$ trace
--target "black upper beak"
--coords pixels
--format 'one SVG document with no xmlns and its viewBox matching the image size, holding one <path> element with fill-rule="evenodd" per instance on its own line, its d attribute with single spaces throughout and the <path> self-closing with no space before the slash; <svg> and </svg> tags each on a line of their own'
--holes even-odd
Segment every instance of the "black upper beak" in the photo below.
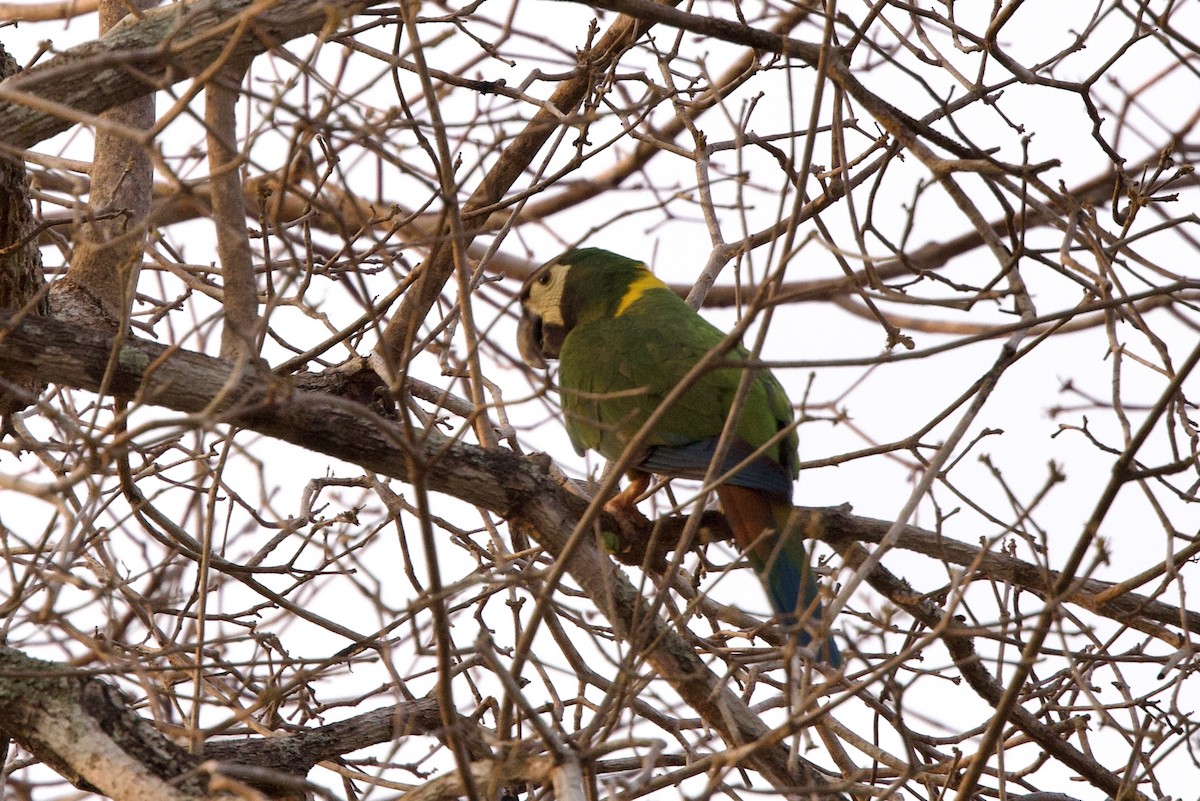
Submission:
<svg viewBox="0 0 1200 801">
<path fill-rule="evenodd" d="M 543 352 L 544 346 L 544 328 L 542 318 L 524 309 L 519 321 L 517 339 L 519 351 L 524 361 L 532 367 L 542 370 L 548 366 Z"/>
</svg>

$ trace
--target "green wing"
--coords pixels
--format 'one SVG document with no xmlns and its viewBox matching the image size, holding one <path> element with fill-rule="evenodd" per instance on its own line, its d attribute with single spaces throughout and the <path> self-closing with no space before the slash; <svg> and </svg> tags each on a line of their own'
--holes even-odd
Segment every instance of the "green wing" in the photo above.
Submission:
<svg viewBox="0 0 1200 801">
<path fill-rule="evenodd" d="M 722 340 L 724 335 L 666 289 L 648 290 L 621 315 L 597 317 L 573 327 L 561 347 L 559 380 L 566 427 L 574 446 L 581 453 L 590 448 L 615 461 L 662 402 L 700 360 Z M 768 370 L 760 370 L 751 384 L 722 472 L 727 472 L 770 442 L 775 441 L 717 488 L 721 503 L 739 546 L 746 551 L 765 585 L 772 604 L 784 623 L 797 627 L 798 642 L 809 644 L 812 634 L 800 615 L 813 608 L 817 621 L 821 617 L 817 586 L 803 539 L 795 531 L 781 539 L 791 512 L 791 487 L 798 473 L 797 440 L 790 404 L 781 385 Z M 631 465 L 661 475 L 701 478 L 706 475 L 744 371 L 734 366 L 708 371 L 665 412 Z M 836 667 L 842 659 L 831 636 L 822 642 L 821 657 Z M 729 352 L 728 360 L 746 359 L 748 353 L 740 347 Z"/>
<path fill-rule="evenodd" d="M 592 320 L 574 328 L 562 344 L 559 379 L 567 430 L 577 450 L 593 449 L 610 459 L 617 459 L 644 423 L 694 366 L 724 338 L 722 333 L 664 288 L 648 292 L 623 315 Z M 645 446 L 656 449 L 672 469 L 651 466 L 652 472 L 694 477 L 703 476 L 712 452 L 702 447 L 685 450 L 681 446 L 709 442 L 720 435 L 744 370 L 729 366 L 707 372 L 665 412 Z M 768 370 L 757 373 L 737 424 L 742 458 L 768 442 L 792 422 L 792 412 L 783 389 Z M 790 483 L 796 474 L 796 434 L 792 430 L 764 453 L 783 479 L 774 478 L 760 489 L 790 494 Z M 738 348 L 728 354 L 731 359 L 746 358 L 745 349 Z M 739 484 L 758 485 L 752 472 Z"/>
</svg>

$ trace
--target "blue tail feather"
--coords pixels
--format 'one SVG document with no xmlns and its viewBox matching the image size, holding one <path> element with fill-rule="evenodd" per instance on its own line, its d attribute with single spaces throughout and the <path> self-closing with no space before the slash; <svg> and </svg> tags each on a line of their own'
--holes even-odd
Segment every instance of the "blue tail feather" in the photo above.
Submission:
<svg viewBox="0 0 1200 801">
<path fill-rule="evenodd" d="M 822 606 L 818 598 L 819 593 L 816 579 L 809 563 L 809 553 L 803 542 L 794 537 L 791 542 L 780 543 L 777 535 L 775 546 L 771 550 L 772 555 L 767 564 L 757 565 L 772 606 L 785 626 L 797 629 L 797 638 L 800 645 L 808 646 L 812 641 L 812 634 L 800 623 L 818 624 L 822 618 Z M 818 650 L 818 657 L 833 667 L 841 667 L 840 651 L 830 635 Z M 808 613 L 802 622 L 799 615 Z"/>
</svg>

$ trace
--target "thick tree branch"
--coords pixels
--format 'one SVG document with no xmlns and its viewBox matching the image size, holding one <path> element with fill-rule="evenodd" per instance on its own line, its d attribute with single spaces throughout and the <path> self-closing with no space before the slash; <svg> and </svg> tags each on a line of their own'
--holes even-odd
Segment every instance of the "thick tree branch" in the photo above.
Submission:
<svg viewBox="0 0 1200 801">
<path fill-rule="evenodd" d="M 189 4 L 173 3 L 148 11 L 143 19 L 119 25 L 102 38 L 79 45 L 0 84 L 0 141 L 13 148 L 27 148 L 78 123 L 88 123 L 146 146 L 153 136 L 100 120 L 95 115 L 203 72 L 221 58 L 250 58 L 291 39 L 317 32 L 360 9 L 373 4 L 376 0 L 282 0 L 267 4 L 254 0 L 200 0 Z M 231 45 L 228 35 L 246 22 L 246 34 Z"/>
<path fill-rule="evenodd" d="M 212 216 L 216 234 L 216 245 L 223 281 L 224 322 L 221 339 L 221 356 L 227 360 L 252 359 L 257 356 L 258 322 L 258 296 L 252 252 L 247 227 L 247 210 L 242 183 L 242 158 L 237 145 L 237 104 L 240 98 L 239 83 L 245 72 L 245 64 L 230 62 L 205 86 L 205 119 L 212 191 Z"/>
<path fill-rule="evenodd" d="M 417 735 L 441 736 L 443 725 L 436 698 L 427 698 L 374 710 L 303 732 L 272 737 L 218 739 L 205 743 L 202 757 L 186 752 L 131 709 L 125 697 L 112 685 L 66 664 L 31 659 L 13 648 L 0 648 L 0 730 L 78 787 L 101 792 L 119 800 L 192 798 L 206 795 L 204 776 L 197 770 L 206 762 L 265 768 L 275 773 L 302 778 L 319 762 L 402 737 Z M 485 761 L 491 754 L 475 723 L 460 718 L 460 735 L 467 735 L 468 751 L 473 760 Z"/>
<path fill-rule="evenodd" d="M 286 383 L 246 372 L 236 377 L 224 361 L 131 339 L 120 348 L 111 388 L 115 394 L 189 413 L 204 414 L 206 420 L 238 425 L 408 481 L 410 448 L 429 469 L 424 478 L 429 488 L 481 505 L 506 517 L 558 557 L 584 508 L 584 501 L 564 491 L 530 461 L 502 449 L 486 450 L 430 434 L 419 440 L 405 440 L 398 426 L 349 401 L 292 390 Z M 647 617 L 643 598 L 590 537 L 570 554 L 569 572 L 612 621 L 620 637 L 650 644 L 644 656 L 731 745 L 753 742 L 769 734 L 760 719 L 731 694 L 661 617 Z M 31 376 L 95 391 L 109 361 L 110 336 L 45 319 L 24 320 L 5 336 L 0 353 L 0 369 L 9 375 Z M 1054 737 L 1045 747 L 1110 791 L 1116 787 L 1097 777 L 1098 766 L 1061 740 L 1032 717 L 1018 708 L 1014 722 L 1040 741 Z M 780 789 L 817 781 L 809 769 L 794 774 L 781 747 L 757 750 L 754 765 Z M 986 698 L 995 701 L 996 682 L 981 671 L 968 638 L 946 635 L 953 645 L 963 640 L 956 661 Z M 911 604 L 912 592 L 883 580 L 883 591 L 936 631 L 945 626 L 935 610 Z M 1034 567 L 999 555 L 987 555 L 986 563 L 1036 587 L 1049 580 Z M 1154 611 L 1161 620 L 1170 614 L 1142 598 L 1123 597 L 1110 600 L 1098 610 L 1111 614 Z M 906 532 L 911 543 L 924 542 L 927 553 L 960 562 L 980 557 L 977 552 L 954 555 L 953 544 Z M 814 534 L 827 527 L 830 539 L 839 544 L 837 514 L 808 523 Z M 1103 591 L 1104 585 L 1084 586 L 1084 593 Z"/>
<path fill-rule="evenodd" d="M 412 481 L 411 465 L 422 464 L 426 488 L 457 497 L 497 513 L 542 544 L 557 559 L 567 552 L 567 543 L 588 503 L 563 489 L 533 462 L 503 449 L 486 450 L 424 430 L 407 437 L 401 427 L 349 401 L 295 390 L 290 383 L 248 371 L 237 373 L 225 361 L 127 337 L 114 355 L 112 336 L 48 319 L 21 320 L 0 338 L 0 372 L 12 376 L 37 376 L 53 382 L 96 392 L 113 360 L 108 392 L 134 401 L 198 415 L 197 424 L 225 423 L 250 429 L 403 481 Z M 610 620 L 619 638 L 638 643 L 643 657 L 731 747 L 769 742 L 747 750 L 746 761 L 781 792 L 799 788 L 819 789 L 836 798 L 827 778 L 806 760 L 796 760 L 756 713 L 715 674 L 661 616 L 651 614 L 643 597 L 598 544 L 599 537 L 587 537 L 569 549 L 568 572 Z M 600 520 L 610 530 L 618 530 L 614 520 Z M 12 323 L 12 315 L 2 315 L 0 323 Z"/>
<path fill-rule="evenodd" d="M 96 12 L 100 0 L 48 0 L 44 2 L 27 2 L 19 0 L 16 2 L 0 2 L 0 19 L 5 20 L 30 22 L 50 20 L 69 19 Z"/>
<path fill-rule="evenodd" d="M 1002 553 L 946 537 L 914 525 L 906 525 L 901 531 L 895 547 L 921 554 L 942 562 L 970 568 L 983 577 L 1006 582 L 1042 595 L 1050 594 L 1061 573 Z M 1184 636 L 1162 627 L 1180 628 L 1185 632 L 1200 632 L 1200 613 L 1160 601 L 1130 590 L 1118 591 L 1120 585 L 1096 579 L 1084 579 L 1077 582 L 1072 595 L 1061 600 L 1159 637 L 1174 647 L 1181 647 Z M 797 525 L 808 538 L 824 541 L 839 551 L 853 543 L 880 543 L 893 523 L 850 514 L 849 507 L 796 507 Z M 626 565 L 665 567 L 668 556 L 674 549 L 688 517 L 661 518 L 657 523 L 661 531 L 651 539 L 650 532 L 634 541 L 622 541 L 622 548 L 614 556 Z M 701 528 L 710 540 L 732 540 L 732 535 L 721 513 L 710 510 L 703 513 Z M 1200 549 L 1200 543 L 1174 556 L 1176 568 L 1195 556 Z"/>
<path fill-rule="evenodd" d="M 34 313 L 44 314 L 47 310 L 45 298 L 46 287 L 34 216 L 30 201 L 28 176 L 23 162 L 0 155 L 0 309 L 19 311 L 32 304 Z M 0 418 L 26 408 L 45 386 L 35 380 L 28 380 L 10 388 L 0 388 Z M 10 54 L 0 45 L 0 79 L 16 72 L 17 66 Z M 6 418 L 2 426 L 9 425 Z"/>
<path fill-rule="evenodd" d="M 153 128 L 155 121 L 155 95 L 150 92 L 101 113 L 104 124 L 95 131 L 88 218 L 80 228 L 67 274 L 51 288 L 51 313 L 56 317 L 86 325 L 101 325 L 119 331 L 126 323 L 139 275 L 147 232 L 146 221 L 152 203 L 153 167 L 148 149 L 142 144 L 143 133 Z M 122 0 L 101 0 L 99 17 L 101 34 L 115 29 L 132 9 L 142 11 L 149 9 L 155 0 L 137 0 L 131 4 Z"/>
<path fill-rule="evenodd" d="M 402 737 L 417 735 L 443 736 L 442 717 L 436 697 L 425 698 L 369 711 L 344 720 L 296 733 L 262 738 L 231 738 L 205 742 L 204 759 L 262 767 L 300 777 L 305 776 L 314 765 L 370 746 L 393 741 Z M 455 715 L 452 709 L 451 714 L 459 722 L 459 736 L 466 739 L 468 752 L 473 759 L 482 760 L 490 757 L 490 751 L 479 730 L 478 724 Z"/>
<path fill-rule="evenodd" d="M 1009 582 L 1037 593 L 1049 594 L 1061 577 L 1061 573 L 1003 554 L 939 535 L 909 524 L 901 532 L 898 547 L 964 567 L 971 567 L 988 577 Z M 1129 625 L 1137 625 L 1138 621 L 1149 621 L 1164 626 L 1179 627 L 1190 632 L 1200 632 L 1200 613 L 1161 602 L 1132 591 L 1109 597 L 1114 584 L 1096 579 L 1078 581 L 1071 596 L 1060 600 Z M 892 523 L 851 515 L 845 510 L 833 508 L 801 508 L 799 523 L 809 535 L 823 540 L 840 549 L 852 542 L 878 543 Z M 1176 561 L 1183 562 L 1194 554 L 1193 548 Z"/>
<path fill-rule="evenodd" d="M 114 687 L 98 680 L 77 674 L 67 666 L 30 658 L 13 649 L 0 647 L 0 729 L 76 786 L 98 792 L 121 801 L 169 801 L 204 796 L 203 785 L 196 776 L 177 786 L 167 781 L 188 771 L 199 762 L 131 712 Z"/>
</svg>

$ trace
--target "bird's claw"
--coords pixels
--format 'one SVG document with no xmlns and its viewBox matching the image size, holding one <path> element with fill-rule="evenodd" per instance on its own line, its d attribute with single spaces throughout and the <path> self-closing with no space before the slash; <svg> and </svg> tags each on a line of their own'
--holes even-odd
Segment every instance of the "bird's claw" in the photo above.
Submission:
<svg viewBox="0 0 1200 801">
<path fill-rule="evenodd" d="M 631 566 L 642 566 L 645 561 L 652 525 L 651 521 L 635 507 L 617 503 L 611 501 L 603 508 L 616 524 L 616 531 L 605 528 L 602 537 L 602 543 L 606 550 L 622 563 Z"/>
</svg>

